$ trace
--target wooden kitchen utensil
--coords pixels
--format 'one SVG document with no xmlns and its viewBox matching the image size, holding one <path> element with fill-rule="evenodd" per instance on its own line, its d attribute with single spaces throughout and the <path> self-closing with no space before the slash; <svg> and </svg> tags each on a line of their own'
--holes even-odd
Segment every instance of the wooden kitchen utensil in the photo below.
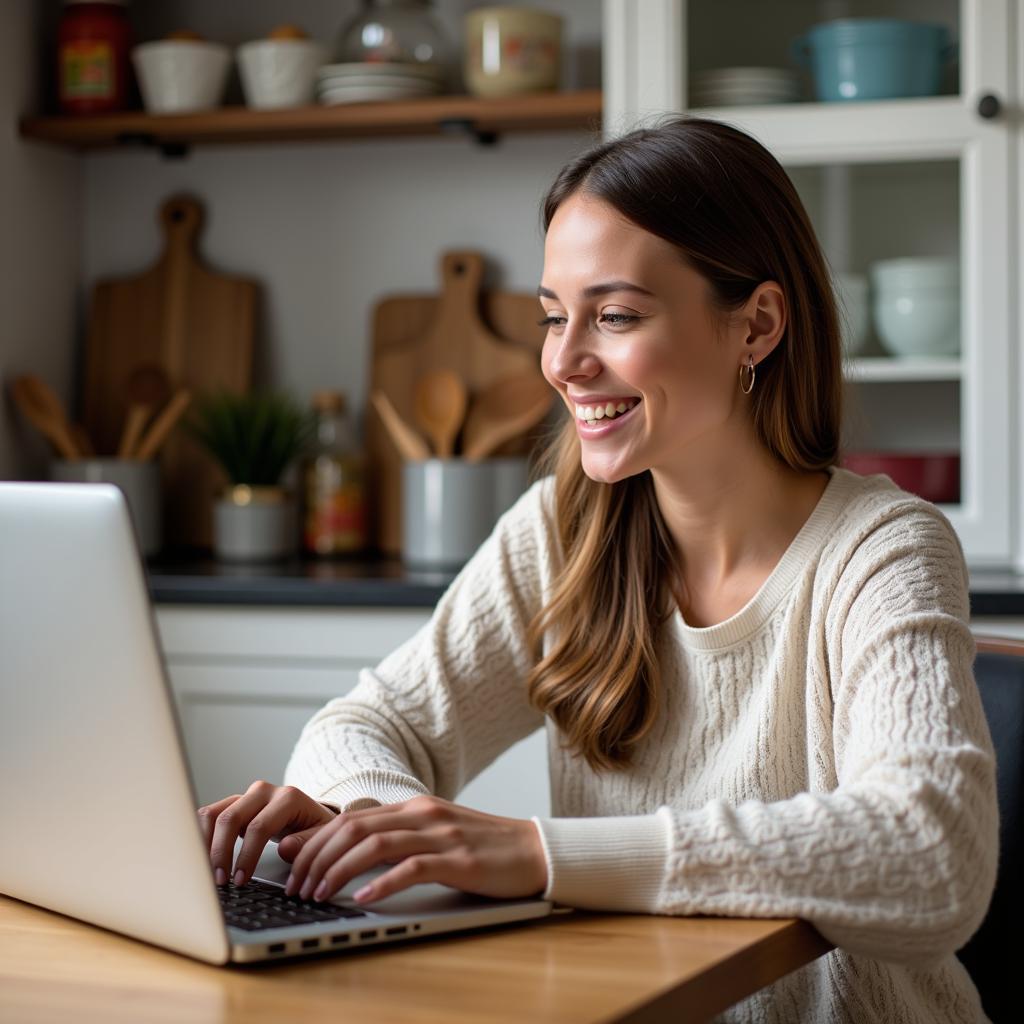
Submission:
<svg viewBox="0 0 1024 1024">
<path fill-rule="evenodd" d="M 58 397 L 41 378 L 34 375 L 24 375 L 12 381 L 10 387 L 11 395 L 23 415 L 49 440 L 61 457 L 70 460 L 77 460 L 82 456 L 72 437 L 63 405 Z"/>
<path fill-rule="evenodd" d="M 154 457 L 162 444 L 181 417 L 191 400 L 191 393 L 183 388 L 177 392 L 158 415 L 139 443 L 134 455 L 134 459 L 144 462 Z"/>
<path fill-rule="evenodd" d="M 163 251 L 152 268 L 132 277 L 100 281 L 93 290 L 86 351 L 83 407 L 86 426 L 100 451 L 117 451 L 130 402 L 127 383 L 139 365 L 154 365 L 165 371 L 171 390 L 248 392 L 252 383 L 252 364 L 258 287 L 255 281 L 215 272 L 204 266 L 196 250 L 204 216 L 199 202 L 188 196 L 174 196 L 161 205 L 158 218 L 164 237 Z M 174 431 L 160 450 L 166 541 L 173 546 L 209 546 L 212 542 L 212 505 L 224 482 L 223 474 L 194 439 L 184 431 Z"/>
<path fill-rule="evenodd" d="M 556 394 L 539 371 L 530 371 L 500 379 L 478 393 L 474 399 L 464 428 L 463 455 L 468 461 L 478 461 L 489 456 L 505 442 L 530 430 L 541 422 L 551 407 Z"/>
<path fill-rule="evenodd" d="M 142 364 L 132 371 L 127 383 L 127 395 L 130 403 L 117 454 L 119 458 L 131 458 L 137 446 L 142 433 L 154 410 L 164 405 L 169 394 L 170 386 L 167 376 L 160 367 L 152 364 Z"/>
<path fill-rule="evenodd" d="M 414 413 L 417 425 L 432 439 L 436 457 L 449 458 L 453 455 L 455 439 L 461 429 L 466 410 L 467 398 L 466 388 L 458 374 L 450 370 L 431 370 L 421 375 L 415 383 L 414 402 Z"/>
<path fill-rule="evenodd" d="M 471 394 L 500 378 L 530 369 L 538 369 L 545 331 L 537 322 L 543 312 L 535 294 L 481 289 L 484 265 L 483 254 L 472 251 L 450 251 L 441 255 L 442 295 L 402 294 L 383 297 L 374 308 L 372 318 L 371 389 L 384 390 L 401 417 L 412 423 L 415 379 L 425 371 L 443 368 L 457 371 Z M 401 549 L 401 459 L 377 410 L 367 408 L 366 441 L 370 464 L 377 546 L 385 553 L 398 555 Z M 522 455 L 530 450 L 529 438 L 518 438 L 501 446 L 494 455 Z"/>
<path fill-rule="evenodd" d="M 69 426 L 72 439 L 76 447 L 83 458 L 94 458 L 97 453 L 87 432 L 83 424 L 76 422 L 72 422 Z"/>
<path fill-rule="evenodd" d="M 399 414 L 385 393 L 377 389 L 371 395 L 371 399 L 387 429 L 392 440 L 403 458 L 409 461 L 423 460 L 430 457 L 430 451 L 423 439 L 416 432 Z"/>
</svg>

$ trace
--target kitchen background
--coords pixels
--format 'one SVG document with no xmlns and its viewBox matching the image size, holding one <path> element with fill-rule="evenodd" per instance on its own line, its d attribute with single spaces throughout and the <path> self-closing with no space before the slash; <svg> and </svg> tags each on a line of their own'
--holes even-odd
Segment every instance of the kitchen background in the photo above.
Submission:
<svg viewBox="0 0 1024 1024">
<path fill-rule="evenodd" d="M 602 88 L 605 131 L 616 134 L 656 111 L 685 109 L 702 72 L 740 65 L 796 69 L 790 47 L 816 25 L 842 16 L 915 18 L 945 26 L 950 43 L 937 96 L 851 104 L 814 102 L 812 75 L 801 70 L 799 102 L 710 111 L 751 130 L 776 152 L 798 184 L 835 271 L 865 276 L 879 260 L 907 257 L 959 262 L 962 329 L 956 354 L 901 361 L 889 357 L 872 329 L 851 366 L 850 446 L 960 456 L 957 500 L 944 503 L 975 571 L 972 599 L 979 617 L 1024 635 L 1024 602 L 1014 569 L 1024 568 L 1020 428 L 1022 247 L 1020 177 L 1024 162 L 1024 0 L 779 0 L 553 0 L 535 5 L 564 16 L 562 91 Z M 189 191 L 206 207 L 201 255 L 215 269 L 258 280 L 262 293 L 256 325 L 256 381 L 307 399 L 315 389 L 346 391 L 357 424 L 367 413 L 372 309 L 392 292 L 437 294 L 440 253 L 475 249 L 485 255 L 485 287 L 532 294 L 543 270 L 538 203 L 559 167 L 598 136 L 586 128 L 504 133 L 493 147 L 461 135 L 193 146 L 182 160 L 134 146 L 84 151 L 21 138 L 19 117 L 54 111 L 51 69 L 60 3 L 8 0 L 0 14 L 0 107 L 8 130 L 0 140 L 0 209 L 5 227 L 0 270 L 0 379 L 31 371 L 46 379 L 72 409 L 78 409 L 87 308 L 96 281 L 148 268 L 161 251 L 156 211 L 169 196 Z M 211 796 L 259 775 L 274 776 L 302 722 L 325 699 L 353 684 L 359 667 L 380 657 L 423 623 L 450 575 L 405 573 L 400 569 L 184 569 L 155 565 L 149 577 L 200 796 Z M 134 0 L 130 16 L 139 42 L 185 27 L 233 48 L 289 21 L 330 47 L 339 27 L 361 8 L 354 0 L 257 0 L 244 4 Z M 507 757 L 468 799 L 508 813 L 543 813 L 543 735 Z M 49 449 L 6 402 L 0 408 L 0 478 L 46 476 Z M 440 0 L 432 7 L 461 61 L 464 15 L 480 3 Z M 242 102 L 235 72 L 225 102 Z"/>
</svg>

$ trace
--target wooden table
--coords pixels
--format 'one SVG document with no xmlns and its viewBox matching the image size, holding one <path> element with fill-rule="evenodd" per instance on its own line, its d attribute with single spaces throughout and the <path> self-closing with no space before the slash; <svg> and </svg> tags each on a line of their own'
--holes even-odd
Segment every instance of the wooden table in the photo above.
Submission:
<svg viewBox="0 0 1024 1024">
<path fill-rule="evenodd" d="M 833 948 L 803 921 L 664 917 L 573 912 L 533 922 L 297 961 L 217 968 L 0 896 L 0 1020 L 1 1024 L 152 1022 L 210 1024 L 260 1024 L 290 1020 L 311 1024 L 355 1019 L 362 1024 L 494 1024 L 533 1023 L 701 1021 Z"/>
</svg>

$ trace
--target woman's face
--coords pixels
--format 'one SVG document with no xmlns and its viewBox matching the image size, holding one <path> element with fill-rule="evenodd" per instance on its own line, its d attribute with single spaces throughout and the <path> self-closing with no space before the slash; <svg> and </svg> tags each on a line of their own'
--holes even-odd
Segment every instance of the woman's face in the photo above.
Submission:
<svg viewBox="0 0 1024 1024">
<path fill-rule="evenodd" d="M 549 322 L 541 369 L 573 414 L 581 445 L 583 471 L 593 480 L 612 483 L 647 470 L 670 469 L 687 461 L 689 452 L 707 456 L 718 445 L 721 428 L 741 415 L 738 369 L 745 359 L 742 340 L 716 329 L 706 280 L 684 262 L 675 247 L 633 224 L 604 201 L 578 193 L 559 206 L 546 235 L 543 281 L 538 293 Z"/>
</svg>

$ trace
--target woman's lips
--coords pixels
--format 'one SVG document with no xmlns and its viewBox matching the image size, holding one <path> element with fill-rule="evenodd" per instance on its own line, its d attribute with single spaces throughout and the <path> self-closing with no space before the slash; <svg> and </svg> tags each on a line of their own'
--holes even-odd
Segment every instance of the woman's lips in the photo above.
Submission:
<svg viewBox="0 0 1024 1024">
<path fill-rule="evenodd" d="M 612 419 L 605 419 L 589 421 L 577 416 L 575 420 L 577 428 L 578 436 L 589 440 L 598 439 L 610 434 L 618 429 L 635 414 L 642 402 L 638 400 L 632 408 Z"/>
</svg>

